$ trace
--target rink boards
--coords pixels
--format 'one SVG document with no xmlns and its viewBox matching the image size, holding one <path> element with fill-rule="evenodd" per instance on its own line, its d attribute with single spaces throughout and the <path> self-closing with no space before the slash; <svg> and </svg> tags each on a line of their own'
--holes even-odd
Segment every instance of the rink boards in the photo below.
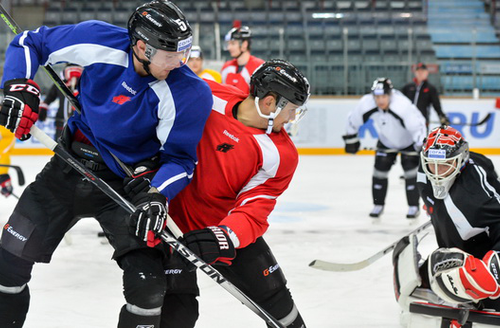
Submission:
<svg viewBox="0 0 500 328">
<path fill-rule="evenodd" d="M 313 97 L 308 104 L 308 113 L 299 124 L 296 135 L 292 137 L 300 153 L 304 155 L 338 155 L 345 154 L 342 136 L 345 132 L 345 127 L 348 114 L 358 103 L 360 97 L 346 98 L 329 98 Z M 479 100 L 451 98 L 441 100 L 443 110 L 448 116 L 454 127 L 459 129 L 469 143 L 471 149 L 487 154 L 500 154 L 500 128 L 498 128 L 500 111 L 495 107 L 496 99 L 492 98 Z M 36 140 L 32 138 L 24 142 L 17 141 L 14 151 L 14 155 L 47 155 L 52 153 Z M 374 147 L 377 139 L 377 132 L 372 120 L 369 120 L 360 130 L 361 147 Z M 37 122 L 37 126 L 43 130 L 50 136 L 54 136 L 54 121 L 50 117 L 44 122 Z M 490 112 L 492 117 L 485 123 L 479 126 L 473 126 L 484 118 Z M 431 122 L 437 122 L 438 120 L 435 112 L 431 110 Z M 372 152 L 363 151 L 359 154 L 367 154 Z M 437 125 L 437 124 L 431 124 L 430 128 Z"/>
</svg>

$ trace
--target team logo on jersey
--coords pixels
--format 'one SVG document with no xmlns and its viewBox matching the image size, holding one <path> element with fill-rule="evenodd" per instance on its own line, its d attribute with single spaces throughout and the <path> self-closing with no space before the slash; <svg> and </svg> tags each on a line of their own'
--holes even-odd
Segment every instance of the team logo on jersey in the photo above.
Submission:
<svg viewBox="0 0 500 328">
<path fill-rule="evenodd" d="M 231 150 L 234 149 L 234 145 L 233 145 L 226 143 L 222 143 L 217 146 L 216 150 L 221 152 L 226 153 Z"/>
<path fill-rule="evenodd" d="M 120 105 L 122 105 L 131 99 L 130 97 L 122 95 L 120 95 L 118 96 L 112 98 L 114 99 L 111 101 Z"/>
</svg>

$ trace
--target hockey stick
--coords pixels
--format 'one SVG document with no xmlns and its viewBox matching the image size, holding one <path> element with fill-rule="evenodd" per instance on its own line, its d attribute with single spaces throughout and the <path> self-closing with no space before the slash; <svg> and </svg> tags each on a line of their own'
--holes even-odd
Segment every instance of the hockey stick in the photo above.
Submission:
<svg viewBox="0 0 500 328">
<path fill-rule="evenodd" d="M 341 271 L 355 271 L 360 270 L 368 266 L 384 256 L 394 249 L 398 243 L 400 239 L 382 250 L 364 260 L 354 263 L 336 263 L 319 260 L 314 260 L 308 265 L 313 268 L 328 271 L 340 272 Z M 406 235 L 407 236 L 414 234 L 417 234 L 425 229 L 432 224 L 430 220 L 426 222 L 417 228 Z"/>
<path fill-rule="evenodd" d="M 482 125 L 487 122 L 491 118 L 492 114 L 490 113 L 488 113 L 482 120 L 476 123 L 456 123 L 450 122 L 450 126 L 456 125 L 459 126 L 478 126 Z M 436 122 L 432 121 L 431 124 L 441 124 L 441 122 Z"/>
<path fill-rule="evenodd" d="M 161 237 L 165 242 L 175 249 L 183 256 L 239 300 L 260 317 L 269 325 L 276 328 L 285 328 L 282 324 L 253 301 L 235 286 L 224 278 L 222 274 L 194 254 L 190 249 L 185 246 L 166 230 L 163 230 Z M 30 132 L 33 136 L 48 148 L 54 151 L 54 153 L 85 177 L 114 201 L 130 213 L 135 212 L 136 208 L 113 189 L 104 181 L 99 178 L 76 159 L 65 149 L 37 127 L 33 125 Z M 79 113 L 81 112 L 80 104 L 64 83 L 60 79 L 58 75 L 54 72 L 51 66 L 47 65 L 44 69 L 54 81 L 60 90 L 68 99 Z M 0 4 L 0 16 L 16 35 L 20 28 Z M 172 219 L 167 220 L 167 227 L 181 237 L 182 233 L 175 224 Z M 112 154 L 128 175 L 130 175 L 130 170 L 117 158 Z"/>
<path fill-rule="evenodd" d="M 0 164 L 0 167 L 6 167 L 11 168 L 15 170 L 18 178 L 18 184 L 22 187 L 25 183 L 24 175 L 22 170 L 20 166 L 3 164 Z"/>
<path fill-rule="evenodd" d="M 80 115 L 81 113 L 81 106 L 78 100 L 73 93 L 57 74 L 49 64 L 45 66 L 41 66 L 55 84 L 56 86 L 71 104 Z M 9 27 L 13 33 L 18 34 L 22 32 L 20 27 L 5 9 L 0 2 L 0 15 L 4 21 Z M 129 168 L 117 157 L 112 153 L 110 153 L 112 156 L 126 173 L 131 177 L 131 172 Z"/>
<path fill-rule="evenodd" d="M 395 149 L 381 149 L 374 147 L 363 147 L 362 150 L 376 151 L 388 153 L 394 153 L 399 152 L 403 154 L 412 155 L 416 155 L 420 154 L 416 151 L 407 151 Z"/>
<path fill-rule="evenodd" d="M 273 327 L 280 328 L 285 327 L 231 283 L 224 278 L 222 274 L 201 259 L 166 230 L 161 233 L 161 238 L 169 245 L 175 249 L 183 256 L 244 304 Z M 106 183 L 85 167 L 60 145 L 52 139 L 36 126 L 32 126 L 30 133 L 43 144 L 81 174 L 118 204 L 130 213 L 135 212 L 136 208 L 113 189 Z M 178 230 L 177 234 L 183 235 L 171 218 L 167 222 L 167 227 L 172 231 Z"/>
<path fill-rule="evenodd" d="M 69 89 L 67 85 L 62 81 L 58 75 L 50 65 L 45 66 L 41 66 L 55 84 L 56 86 L 65 96 L 80 114 L 81 107 L 77 99 L 74 95 Z M 0 2 L 0 16 L 2 19 L 15 35 L 22 33 L 22 29 L 20 27 L 13 19 L 10 15 L 5 9 Z"/>
</svg>

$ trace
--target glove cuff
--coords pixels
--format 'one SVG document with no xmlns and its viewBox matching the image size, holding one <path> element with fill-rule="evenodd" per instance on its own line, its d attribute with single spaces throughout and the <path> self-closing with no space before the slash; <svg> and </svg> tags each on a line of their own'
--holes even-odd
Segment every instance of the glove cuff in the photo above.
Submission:
<svg viewBox="0 0 500 328">
<path fill-rule="evenodd" d="M 358 138 L 358 134 L 356 133 L 357 134 L 345 135 L 341 137 L 344 139 L 345 144 L 353 144 L 358 142 L 361 140 Z"/>
</svg>

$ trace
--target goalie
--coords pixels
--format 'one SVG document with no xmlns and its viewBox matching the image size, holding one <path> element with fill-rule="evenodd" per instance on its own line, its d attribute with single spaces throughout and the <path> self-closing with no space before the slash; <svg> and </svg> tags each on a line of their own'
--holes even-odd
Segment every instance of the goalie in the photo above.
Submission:
<svg viewBox="0 0 500 328">
<path fill-rule="evenodd" d="M 456 129 L 444 125 L 431 131 L 425 141 L 420 157 L 420 163 L 417 178 L 418 189 L 434 228 L 439 248 L 433 251 L 424 263 L 419 263 L 416 236 L 411 236 L 400 241 L 393 254 L 396 299 L 405 311 L 415 298 L 423 298 L 437 303 L 482 310 L 484 308 L 500 311 L 500 284 L 499 269 L 500 233 L 500 183 L 491 161 L 483 155 L 469 151 L 468 143 Z M 427 289 L 426 296 L 421 295 Z"/>
</svg>

